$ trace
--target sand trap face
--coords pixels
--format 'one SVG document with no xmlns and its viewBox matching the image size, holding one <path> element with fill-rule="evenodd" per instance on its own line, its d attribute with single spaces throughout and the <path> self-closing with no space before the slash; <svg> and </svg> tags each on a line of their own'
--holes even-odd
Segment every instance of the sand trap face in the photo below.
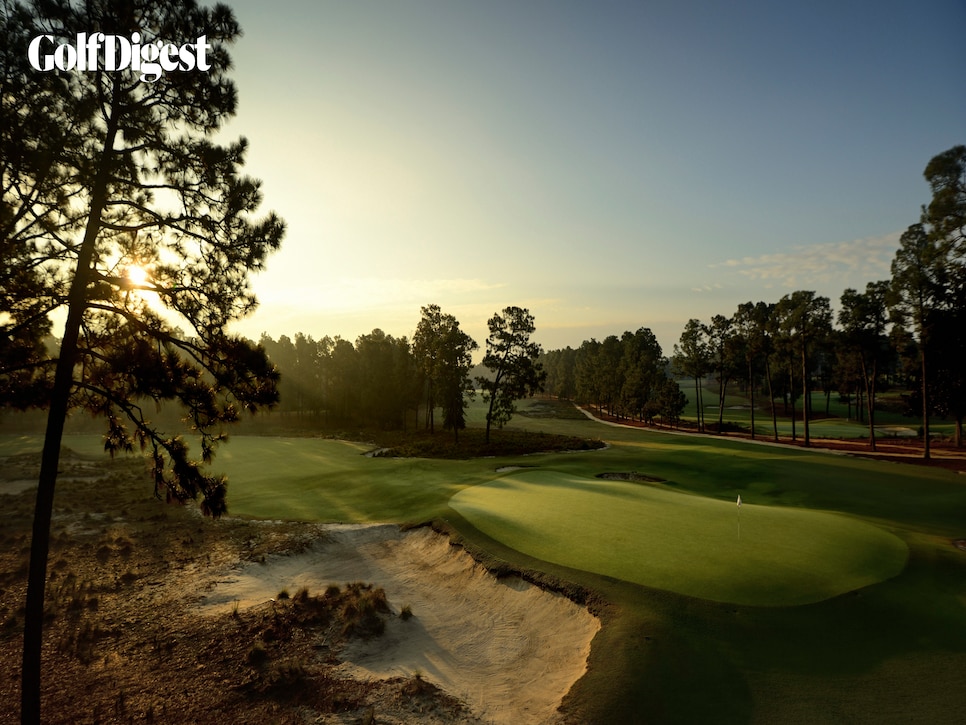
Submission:
<svg viewBox="0 0 966 725">
<path fill-rule="evenodd" d="M 600 628 L 599 620 L 582 607 L 561 596 L 546 592 L 519 579 L 497 580 L 460 548 L 451 546 L 446 538 L 426 528 L 402 533 L 396 525 L 325 527 L 326 539 L 307 553 L 271 559 L 266 564 L 249 564 L 221 580 L 202 604 L 204 612 L 217 613 L 259 604 L 273 598 L 282 588 L 294 593 L 302 585 L 315 594 L 329 584 L 361 580 L 384 588 L 395 613 L 408 604 L 414 616 L 407 621 L 392 617 L 382 638 L 352 642 L 343 653 L 345 673 L 358 677 L 410 676 L 416 672 L 466 702 L 479 717 L 498 723 L 544 723 L 552 720 L 563 696 L 584 673 L 592 639 Z"/>
</svg>

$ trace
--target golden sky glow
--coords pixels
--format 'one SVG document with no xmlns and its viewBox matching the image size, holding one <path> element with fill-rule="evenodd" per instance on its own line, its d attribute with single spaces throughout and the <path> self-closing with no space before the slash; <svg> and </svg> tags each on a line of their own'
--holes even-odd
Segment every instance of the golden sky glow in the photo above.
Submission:
<svg viewBox="0 0 966 725">
<path fill-rule="evenodd" d="M 231 3 L 245 32 L 233 53 L 240 106 L 226 133 L 251 142 L 245 171 L 262 180 L 265 200 L 289 225 L 282 249 L 253 283 L 262 307 L 236 329 L 256 339 L 262 333 L 355 337 L 378 327 L 393 335 L 412 335 L 422 306 L 437 303 L 481 343 L 489 316 L 508 305 L 527 306 L 536 317 L 538 340 L 549 348 L 650 326 L 668 353 L 689 319 L 729 314 L 745 300 L 775 301 L 793 289 L 813 289 L 836 302 L 844 289 L 887 277 L 900 232 L 916 220 L 930 193 L 921 173 L 931 156 L 966 140 L 966 95 L 958 92 L 965 73 L 958 29 L 966 26 L 966 9 L 961 2 L 860 4 L 744 2 L 452 2 L 317 2 L 237 0 Z"/>
</svg>

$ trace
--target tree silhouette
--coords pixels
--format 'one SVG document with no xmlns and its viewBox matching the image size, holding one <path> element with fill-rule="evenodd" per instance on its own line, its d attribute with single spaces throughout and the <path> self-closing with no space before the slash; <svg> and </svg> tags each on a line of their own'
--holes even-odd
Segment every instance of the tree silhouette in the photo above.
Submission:
<svg viewBox="0 0 966 725">
<path fill-rule="evenodd" d="M 888 320 L 886 301 L 889 285 L 886 281 L 868 282 L 864 294 L 850 288 L 844 291 L 840 299 L 841 308 L 838 313 L 838 321 L 842 329 L 840 346 L 852 352 L 859 364 L 860 374 L 865 391 L 869 430 L 869 443 L 871 450 L 876 451 L 875 422 L 875 410 L 877 382 L 888 351 L 888 339 L 885 333 Z"/>
<path fill-rule="evenodd" d="M 737 340 L 732 319 L 719 314 L 713 317 L 710 324 L 703 328 L 704 334 L 707 341 L 707 349 L 709 357 L 709 363 L 718 380 L 719 385 L 718 404 L 718 433 L 723 433 L 723 418 L 728 384 L 737 372 L 739 362 L 737 358 Z"/>
<path fill-rule="evenodd" d="M 641 327 L 635 332 L 625 331 L 621 338 L 622 355 L 619 367 L 621 381 L 620 396 L 622 409 L 629 415 L 636 415 L 639 420 L 645 420 L 647 406 L 653 402 L 664 384 L 666 361 L 656 337 L 649 328 Z"/>
<path fill-rule="evenodd" d="M 707 345 L 707 335 L 704 327 L 698 319 L 692 318 L 687 323 L 679 341 L 674 347 L 674 365 L 677 373 L 693 378 L 695 390 L 695 400 L 697 419 L 697 427 L 699 432 L 704 432 L 704 408 L 702 392 L 703 387 L 702 380 L 710 369 L 710 357 Z"/>
<path fill-rule="evenodd" d="M 816 295 L 813 291 L 799 290 L 783 296 L 776 308 L 782 331 L 787 337 L 788 343 L 796 352 L 800 360 L 802 379 L 804 446 L 810 446 L 811 390 L 809 384 L 811 370 L 809 357 L 816 343 L 828 335 L 831 329 L 832 316 L 828 297 Z"/>
<path fill-rule="evenodd" d="M 413 353 L 425 384 L 426 415 L 425 420 L 430 432 L 435 432 L 435 410 L 437 403 L 437 389 L 439 381 L 441 346 L 441 339 L 444 333 L 444 316 L 439 305 L 432 304 L 421 308 L 421 317 L 413 337 Z"/>
<path fill-rule="evenodd" d="M 769 404 L 772 413 L 773 433 L 774 440 L 778 440 L 777 418 L 774 403 L 771 369 L 769 360 L 774 346 L 770 328 L 776 305 L 760 301 L 756 303 L 749 302 L 739 304 L 733 319 L 737 332 L 741 338 L 748 370 L 749 388 L 751 396 L 751 438 L 756 438 L 755 423 L 755 414 L 756 364 L 760 361 L 763 365 L 768 394 Z"/>
<path fill-rule="evenodd" d="M 493 378 L 479 377 L 478 381 L 483 391 L 484 400 L 489 403 L 486 418 L 485 441 L 489 443 L 491 426 L 495 424 L 500 427 L 510 420 L 514 411 L 514 402 L 526 396 L 531 396 L 541 390 L 545 374 L 536 359 L 541 353 L 540 345 L 531 341 L 530 337 L 535 329 L 534 318 L 526 308 L 510 306 L 488 320 L 489 335 L 486 342 L 486 352 L 483 363 L 493 374 Z"/>
<path fill-rule="evenodd" d="M 277 375 L 260 348 L 227 332 L 225 327 L 257 305 L 247 279 L 280 244 L 285 225 L 273 215 L 253 217 L 261 201 L 258 181 L 242 176 L 246 140 L 220 145 L 211 138 L 234 113 L 238 94 L 226 73 L 231 61 L 226 48 L 241 32 L 228 7 L 200 8 L 191 0 L 172 3 L 108 0 L 39 0 L 30 8 L 5 4 L 3 79 L 4 128 L 10 119 L 50 116 L 51 122 L 6 131 L 2 146 L 3 202 L 1 217 L 4 259 L 1 297 L 20 300 L 5 324 L 6 338 L 35 338 L 49 312 L 66 308 L 66 322 L 56 359 L 25 355 L 10 365 L 9 344 L 2 347 L 5 385 L 32 366 L 50 388 L 48 403 L 49 412 L 39 479 L 29 567 L 22 679 L 22 722 L 39 722 L 42 622 L 51 514 L 64 421 L 69 409 L 81 407 L 106 418 L 108 452 L 132 450 L 135 444 L 150 452 L 156 494 L 175 501 L 202 498 L 202 512 L 216 517 L 225 511 L 225 479 L 207 474 L 190 458 L 185 440 L 157 429 L 148 413 L 166 401 L 181 405 L 200 444 L 202 461 L 209 462 L 226 424 L 237 420 L 242 410 L 275 403 Z M 72 43 L 79 31 L 180 43 L 207 37 L 211 69 L 164 73 L 154 82 L 142 82 L 137 72 L 99 70 L 38 73 L 26 65 L 29 39 L 47 34 L 57 43 Z"/>
<path fill-rule="evenodd" d="M 81 120 L 75 118 L 67 101 L 66 80 L 58 75 L 25 72 L 25 40 L 33 33 L 34 17 L 24 6 L 3 4 L 0 26 L 0 404 L 24 408 L 49 397 L 51 370 L 43 340 L 51 331 L 50 313 L 66 293 L 65 278 L 56 265 L 67 253 L 52 246 L 51 239 L 77 232 L 80 216 L 70 211 L 71 189 L 66 185 L 67 173 L 58 159 L 78 153 L 82 142 L 74 131 Z"/>
<path fill-rule="evenodd" d="M 900 244 L 892 263 L 892 275 L 889 304 L 896 324 L 914 329 L 918 344 L 920 375 L 920 392 L 923 422 L 923 458 L 930 458 L 929 414 L 935 402 L 932 398 L 944 388 L 950 399 L 942 401 L 940 407 L 955 416 L 959 404 L 948 406 L 963 385 L 947 378 L 942 385 L 934 385 L 931 379 L 931 358 L 935 353 L 943 361 L 948 373 L 950 366 L 945 361 L 951 357 L 943 348 L 959 342 L 938 329 L 947 330 L 966 315 L 966 146 L 958 145 L 934 156 L 923 171 L 933 195 L 929 204 L 923 207 L 919 223 L 910 225 L 900 239 Z M 955 371 L 962 366 L 954 364 L 951 369 Z"/>
<path fill-rule="evenodd" d="M 459 327 L 459 323 L 453 315 L 443 313 L 437 304 L 421 307 L 421 316 L 413 340 L 413 353 L 426 382 L 427 411 L 430 430 L 433 431 L 433 410 L 438 403 L 442 407 L 444 429 L 453 430 L 454 440 L 458 442 L 459 431 L 465 428 L 465 411 L 467 398 L 476 394 L 469 376 L 472 365 L 472 352 L 478 349 L 478 344 Z"/>
<path fill-rule="evenodd" d="M 940 249 L 922 224 L 918 223 L 907 228 L 900 238 L 900 246 L 892 263 L 892 274 L 889 303 L 893 320 L 897 326 L 905 327 L 910 325 L 914 328 L 918 344 L 923 436 L 923 459 L 931 458 L 929 424 L 930 402 L 929 398 L 928 351 L 933 343 L 931 325 L 935 311 L 942 306 L 944 296 L 939 276 L 942 266 Z"/>
</svg>

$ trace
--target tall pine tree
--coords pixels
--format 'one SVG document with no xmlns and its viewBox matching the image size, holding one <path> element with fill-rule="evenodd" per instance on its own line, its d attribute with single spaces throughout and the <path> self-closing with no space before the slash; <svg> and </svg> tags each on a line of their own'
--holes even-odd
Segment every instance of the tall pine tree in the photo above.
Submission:
<svg viewBox="0 0 966 725">
<path fill-rule="evenodd" d="M 167 3 L 124 0 L 38 0 L 30 7 L 4 5 L 3 102 L 1 242 L 4 254 L 0 298 L 16 300 L 3 324 L 3 389 L 26 377 L 50 394 L 16 402 L 47 405 L 49 412 L 39 480 L 29 567 L 23 666 L 22 721 L 39 723 L 42 621 L 50 523 L 64 420 L 70 408 L 85 408 L 107 421 L 106 447 L 110 452 L 132 450 L 136 444 L 150 453 L 157 495 L 180 502 L 200 497 L 203 512 L 216 517 L 225 511 L 225 480 L 206 473 L 193 461 L 182 437 L 157 429 L 148 415 L 161 403 L 181 405 L 200 444 L 202 461 L 209 462 L 226 424 L 237 420 L 241 411 L 275 403 L 277 375 L 260 348 L 227 332 L 227 325 L 255 308 L 248 278 L 280 244 L 285 225 L 273 215 L 255 217 L 261 198 L 258 182 L 241 174 L 247 142 L 216 143 L 214 136 L 236 110 L 237 92 L 229 77 L 229 47 L 241 30 L 228 7 L 202 8 L 191 0 Z M 146 83 L 137 71 L 98 69 L 38 72 L 28 66 L 28 44 L 37 36 L 50 36 L 49 47 L 74 43 L 81 32 L 130 37 L 139 32 L 144 45 L 158 40 L 178 46 L 206 38 L 209 70 L 168 71 Z M 47 360 L 34 342 L 57 309 L 67 312 L 62 338 L 56 356 Z"/>
</svg>

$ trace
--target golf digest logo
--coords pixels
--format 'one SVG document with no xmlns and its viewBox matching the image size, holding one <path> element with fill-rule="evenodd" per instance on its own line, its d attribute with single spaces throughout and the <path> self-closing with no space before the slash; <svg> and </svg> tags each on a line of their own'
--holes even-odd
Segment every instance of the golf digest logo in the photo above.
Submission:
<svg viewBox="0 0 966 725">
<path fill-rule="evenodd" d="M 129 69 L 140 74 L 140 81 L 155 82 L 166 72 L 199 70 L 208 71 L 211 67 L 206 54 L 212 48 L 205 35 L 201 36 L 194 42 L 185 43 L 180 46 L 160 40 L 142 45 L 140 32 L 134 32 L 129 39 L 124 37 L 96 32 L 91 34 L 77 33 L 75 45 L 64 43 L 56 46 L 52 35 L 41 35 L 33 38 L 28 47 L 28 60 L 35 70 L 46 72 L 56 69 L 63 70 L 94 71 L 100 69 L 108 71 Z"/>
</svg>

